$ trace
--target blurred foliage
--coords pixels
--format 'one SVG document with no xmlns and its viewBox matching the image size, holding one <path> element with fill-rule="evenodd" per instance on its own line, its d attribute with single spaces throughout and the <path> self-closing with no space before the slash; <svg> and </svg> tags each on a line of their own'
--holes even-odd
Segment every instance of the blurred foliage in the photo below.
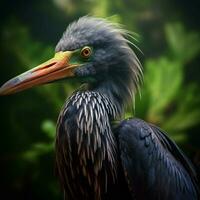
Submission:
<svg viewBox="0 0 200 200">
<path fill-rule="evenodd" d="M 140 39 L 139 47 L 143 50 L 144 56 L 136 49 L 134 49 L 142 61 L 144 68 L 144 82 L 141 89 L 141 98 L 137 94 L 134 113 L 130 107 L 125 116 L 135 116 L 156 124 L 168 132 L 171 137 L 181 144 L 196 166 L 200 167 L 200 137 L 199 133 L 200 127 L 200 102 L 199 85 L 200 38 L 198 14 L 194 10 L 198 8 L 196 2 L 190 3 L 183 1 L 181 5 L 176 1 L 147 0 L 143 1 L 123 0 L 110 1 L 104 0 L 99 1 L 95 0 L 50 0 L 48 4 L 44 1 L 34 0 L 36 1 L 13 1 L 11 5 L 8 1 L 2 1 L 3 6 L 0 38 L 1 66 L 0 71 L 1 83 L 18 74 L 52 57 L 54 53 L 54 47 L 68 24 L 79 17 L 88 14 L 107 18 L 112 21 L 120 23 L 130 31 L 139 33 Z M 19 199 L 63 199 L 54 174 L 54 142 L 57 116 L 66 98 L 80 84 L 74 82 L 68 83 L 62 82 L 39 87 L 10 97 L 0 98 L 1 121 L 1 133 L 0 157 L 2 169 L 1 175 L 5 193 L 8 199 L 12 198 Z"/>
<path fill-rule="evenodd" d="M 184 68 L 186 64 L 196 57 L 200 51 L 200 46 L 199 42 L 200 37 L 197 33 L 185 31 L 183 26 L 179 23 L 174 23 L 165 25 L 166 40 L 168 45 L 166 53 L 157 58 L 146 60 L 145 65 L 144 84 L 141 90 L 143 94 L 141 100 L 136 100 L 136 115 L 141 117 L 152 123 L 158 124 L 162 128 L 168 132 L 176 141 L 186 140 L 186 131 L 193 126 L 197 125 L 200 121 L 200 96 L 198 93 L 200 87 L 192 83 L 184 85 Z"/>
<path fill-rule="evenodd" d="M 34 162 L 38 162 L 41 155 L 48 154 L 46 153 L 53 152 L 54 142 L 56 130 L 55 125 L 52 121 L 47 120 L 43 122 L 41 128 L 43 131 L 45 135 L 46 133 L 47 138 L 49 138 L 50 142 L 46 143 L 35 143 L 31 146 L 29 150 L 25 151 L 22 155 L 22 158 L 26 160 L 27 161 Z"/>
</svg>

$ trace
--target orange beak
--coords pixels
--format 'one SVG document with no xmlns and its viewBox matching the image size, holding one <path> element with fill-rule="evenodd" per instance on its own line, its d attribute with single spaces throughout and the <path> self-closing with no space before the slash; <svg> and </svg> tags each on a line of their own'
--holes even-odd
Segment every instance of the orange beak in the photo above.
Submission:
<svg viewBox="0 0 200 200">
<path fill-rule="evenodd" d="M 69 60 L 73 52 L 71 51 L 68 51 L 64 52 L 59 52 L 55 54 L 54 58 L 53 58 L 30 70 L 18 76 L 13 78 L 5 83 L 0 89 L 0 95 L 7 95 L 11 94 L 30 88 L 34 86 L 43 84 L 68 77 L 72 77 L 74 76 L 73 69 L 78 65 L 71 65 L 69 64 Z"/>
</svg>

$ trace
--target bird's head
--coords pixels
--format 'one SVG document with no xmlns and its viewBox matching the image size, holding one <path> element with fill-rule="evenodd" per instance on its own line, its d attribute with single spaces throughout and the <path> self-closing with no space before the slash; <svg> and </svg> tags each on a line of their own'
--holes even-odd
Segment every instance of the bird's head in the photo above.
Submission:
<svg viewBox="0 0 200 200">
<path fill-rule="evenodd" d="M 12 79 L 3 85 L 0 89 L 0 95 L 7 95 L 27 89 L 33 86 L 39 85 L 70 77 L 76 77 L 88 83 L 95 88 L 109 90 L 117 95 L 123 96 L 124 91 L 130 95 L 137 89 L 142 75 L 141 66 L 139 61 L 134 53 L 128 44 L 129 42 L 126 38 L 127 32 L 113 24 L 103 19 L 91 17 L 83 17 L 69 25 L 56 47 L 55 52 L 55 56 L 51 59 L 44 63 Z"/>
</svg>

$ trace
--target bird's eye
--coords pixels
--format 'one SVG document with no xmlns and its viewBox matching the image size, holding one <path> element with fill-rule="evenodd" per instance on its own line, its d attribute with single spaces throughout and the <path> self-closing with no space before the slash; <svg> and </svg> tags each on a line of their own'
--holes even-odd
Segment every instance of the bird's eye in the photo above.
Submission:
<svg viewBox="0 0 200 200">
<path fill-rule="evenodd" d="M 85 58 L 87 58 L 91 55 L 92 51 L 91 48 L 86 46 L 87 47 L 84 47 L 81 51 L 81 56 Z"/>
</svg>

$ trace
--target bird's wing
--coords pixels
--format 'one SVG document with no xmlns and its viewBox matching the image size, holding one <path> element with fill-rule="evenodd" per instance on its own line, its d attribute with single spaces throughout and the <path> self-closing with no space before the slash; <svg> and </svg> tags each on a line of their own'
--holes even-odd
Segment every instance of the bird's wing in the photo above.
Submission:
<svg viewBox="0 0 200 200">
<path fill-rule="evenodd" d="M 191 164 L 178 147 L 165 133 L 155 126 L 138 119 L 129 119 L 121 122 L 117 130 L 118 134 L 118 138 L 121 161 L 127 183 L 131 192 L 135 195 L 136 199 L 173 200 L 191 200 L 198 199 L 196 179 L 196 174 Z"/>
</svg>

